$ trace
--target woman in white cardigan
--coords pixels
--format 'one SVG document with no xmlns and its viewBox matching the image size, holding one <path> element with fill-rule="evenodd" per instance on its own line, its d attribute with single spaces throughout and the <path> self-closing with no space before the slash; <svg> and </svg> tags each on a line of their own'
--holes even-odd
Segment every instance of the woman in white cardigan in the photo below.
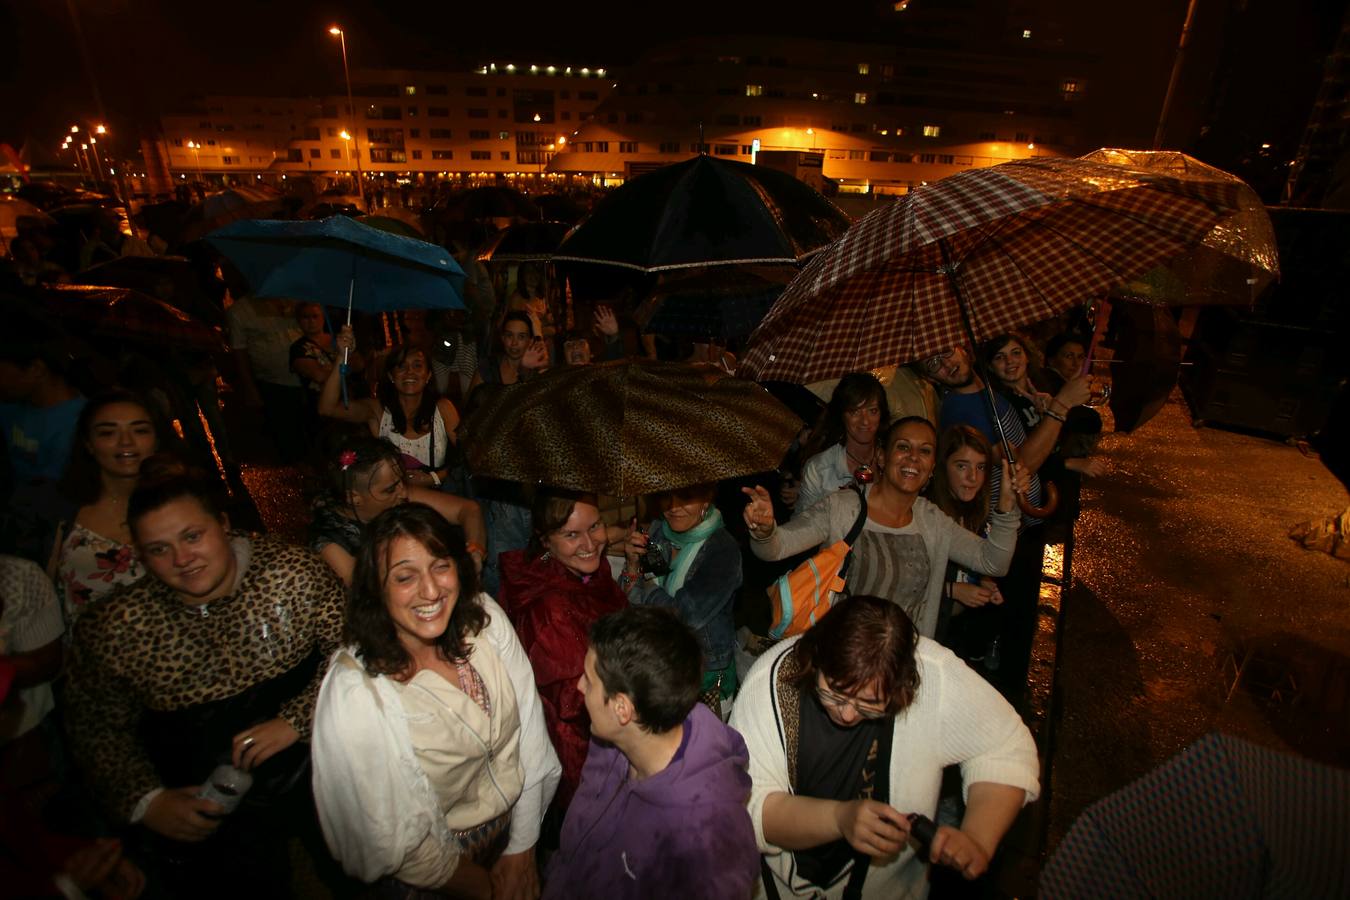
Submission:
<svg viewBox="0 0 1350 900">
<path fill-rule="evenodd" d="M 312 748 L 315 798 L 328 847 L 350 875 L 375 885 L 379 897 L 438 895 L 532 899 L 540 893 L 533 852 L 542 818 L 557 785 L 561 769 L 547 735 L 530 664 L 504 612 L 486 595 L 476 593 L 475 571 L 461 531 L 426 506 L 406 503 L 374 518 L 356 564 L 346 618 L 347 647 L 334 654 L 316 706 Z"/>
<path fill-rule="evenodd" d="M 861 898 L 924 898 L 927 894 L 926 862 L 949 866 L 971 879 L 981 875 L 1021 807 L 1039 794 L 1038 761 L 1032 736 L 1013 709 L 995 690 L 946 649 L 917 634 L 905 614 L 891 602 L 877 597 L 855 596 L 842 600 L 803 636 L 786 640 L 758 659 L 742 687 L 729 722 L 747 741 L 752 787 L 748 808 L 775 891 L 765 891 L 769 897 L 838 898 L 858 879 Z M 925 859 L 916 855 L 910 832 L 910 813 L 934 818 L 944 766 L 959 764 L 967 807 L 959 827 L 939 826 Z"/>
<path fill-rule="evenodd" d="M 847 581 L 850 593 L 884 596 L 903 608 L 923 636 L 934 636 L 949 559 L 974 572 L 998 577 L 1006 573 L 1015 548 L 1019 518 L 1013 491 L 1004 491 L 991 515 L 988 537 L 980 537 L 968 531 L 920 495 L 933 473 L 937 450 L 937 435 L 931 423 L 921 417 L 906 417 L 891 424 L 880 441 L 883 452 L 880 472 L 867 490 L 867 518 L 855 543 Z M 835 490 L 782 526 L 775 524 L 770 496 L 763 487 L 742 489 L 751 497 L 742 514 L 751 536 L 750 549 L 760 559 L 777 561 L 820 545 L 828 546 L 844 538 L 861 512 L 858 494 L 851 490 Z M 1010 470 L 1005 460 L 1003 477 L 1019 492 L 1025 489 L 1025 477 L 1019 465 Z"/>
</svg>

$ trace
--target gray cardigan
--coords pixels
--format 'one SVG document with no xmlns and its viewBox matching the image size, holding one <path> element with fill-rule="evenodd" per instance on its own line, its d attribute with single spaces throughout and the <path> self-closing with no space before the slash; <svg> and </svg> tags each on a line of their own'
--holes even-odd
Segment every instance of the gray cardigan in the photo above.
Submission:
<svg viewBox="0 0 1350 900">
<path fill-rule="evenodd" d="M 932 638 L 936 628 L 940 599 L 949 559 L 974 572 L 994 576 L 1006 575 L 1014 551 L 1020 514 L 1016 511 L 991 513 L 989 537 L 982 538 L 965 529 L 928 500 L 921 497 L 915 500 L 913 510 L 914 522 L 925 543 L 929 558 L 929 579 L 927 583 L 924 621 L 913 622 L 921 635 Z M 751 550 L 758 558 L 770 561 L 782 559 L 820 545 L 828 546 L 842 539 L 856 520 L 859 510 L 856 494 L 850 490 L 840 490 L 828 495 L 787 523 L 776 527 L 767 538 L 759 539 L 751 532 Z M 867 531 L 872 524 L 870 520 L 863 525 Z M 862 552 L 855 544 L 854 553 Z"/>
</svg>

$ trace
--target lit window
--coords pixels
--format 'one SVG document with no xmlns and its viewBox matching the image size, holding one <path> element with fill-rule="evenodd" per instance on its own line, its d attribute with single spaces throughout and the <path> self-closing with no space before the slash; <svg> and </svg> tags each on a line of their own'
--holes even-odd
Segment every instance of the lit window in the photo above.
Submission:
<svg viewBox="0 0 1350 900">
<path fill-rule="evenodd" d="M 922 127 L 922 133 L 924 137 L 940 137 L 940 125 L 927 124 Z"/>
<path fill-rule="evenodd" d="M 893 4 L 893 10 L 896 12 L 904 12 L 908 7 L 911 0 L 896 0 Z"/>
<path fill-rule="evenodd" d="M 764 89 L 762 85 L 747 84 L 745 88 L 746 97 L 758 97 L 763 95 Z"/>
<path fill-rule="evenodd" d="M 1024 29 L 1022 33 L 1022 39 L 1030 39 L 1032 33 L 1030 29 Z"/>
<path fill-rule="evenodd" d="M 508 140 L 510 137 L 510 132 L 504 131 L 499 131 L 499 140 Z"/>
<path fill-rule="evenodd" d="M 864 62 L 857 65 L 857 70 L 858 74 L 863 75 L 869 74 L 869 64 Z"/>
<path fill-rule="evenodd" d="M 866 104 L 868 101 L 868 94 L 865 92 L 857 92 L 854 96 L 854 100 L 855 104 Z"/>
<path fill-rule="evenodd" d="M 405 96 L 415 96 L 417 92 L 416 86 L 412 85 L 406 85 L 404 88 Z"/>
<path fill-rule="evenodd" d="M 1080 84 L 1075 80 L 1065 80 L 1061 85 L 1061 90 L 1065 93 L 1077 93 L 1080 89 Z"/>
</svg>

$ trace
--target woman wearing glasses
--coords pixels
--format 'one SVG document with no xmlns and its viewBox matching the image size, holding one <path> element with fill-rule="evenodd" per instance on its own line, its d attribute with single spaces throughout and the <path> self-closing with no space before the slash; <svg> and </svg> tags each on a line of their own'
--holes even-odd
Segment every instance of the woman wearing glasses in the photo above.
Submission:
<svg viewBox="0 0 1350 900">
<path fill-rule="evenodd" d="M 928 892 L 925 863 L 949 866 L 970 880 L 981 875 L 1021 807 L 1039 795 L 1038 760 L 1031 735 L 1016 713 L 998 693 L 949 651 L 918 635 L 905 613 L 886 599 L 861 595 L 842 600 L 806 634 L 783 642 L 755 662 L 744 683 L 729 723 L 746 738 L 752 782 L 749 810 L 772 885 L 769 896 L 827 898 L 923 898 Z M 939 826 L 930 846 L 919 848 L 911 832 L 910 815 L 935 816 L 944 766 L 960 765 L 966 807 L 960 826 Z"/>
</svg>

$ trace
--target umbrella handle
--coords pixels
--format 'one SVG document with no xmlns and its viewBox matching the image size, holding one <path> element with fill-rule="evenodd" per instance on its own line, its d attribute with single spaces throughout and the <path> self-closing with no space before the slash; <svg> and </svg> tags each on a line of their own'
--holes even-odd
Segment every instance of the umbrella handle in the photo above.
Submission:
<svg viewBox="0 0 1350 900">
<path fill-rule="evenodd" d="M 1024 495 L 1018 494 L 1016 497 L 1019 508 L 1030 517 L 1043 519 L 1049 517 L 1058 507 L 1059 493 L 1057 488 L 1053 482 L 1043 481 L 1042 486 L 1042 491 L 1045 502 L 1043 506 L 1039 507 L 1034 506 Z"/>
</svg>

